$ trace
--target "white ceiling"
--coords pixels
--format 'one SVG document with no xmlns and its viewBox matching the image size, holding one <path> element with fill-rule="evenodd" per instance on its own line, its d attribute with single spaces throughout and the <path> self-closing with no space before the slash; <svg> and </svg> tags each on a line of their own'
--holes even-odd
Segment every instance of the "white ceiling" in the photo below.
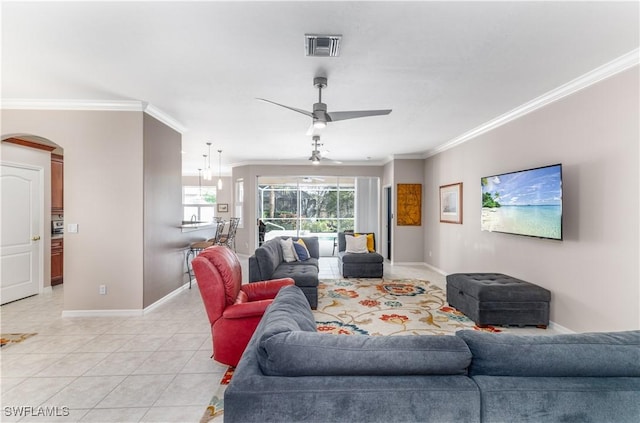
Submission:
<svg viewBox="0 0 640 423">
<path fill-rule="evenodd" d="M 257 96 L 309 111 L 318 96 L 312 82 L 315 75 L 328 76 L 328 87 L 323 92 L 323 100 L 331 111 L 393 108 L 391 115 L 330 123 L 320 135 L 330 158 L 347 164 L 382 163 L 394 156 L 424 154 L 503 114 L 639 47 L 639 2 L 369 2 L 232 2 L 2 2 L 2 96 L 4 100 L 63 100 L 138 101 L 147 102 L 183 126 L 183 173 L 196 175 L 211 140 L 214 172 L 218 166 L 217 150 L 221 148 L 224 174 L 235 163 L 308 163 L 312 140 L 305 134 L 311 120 L 304 115 L 256 100 Z M 309 58 L 304 55 L 304 33 L 342 34 L 342 54 L 336 58 Z"/>
</svg>

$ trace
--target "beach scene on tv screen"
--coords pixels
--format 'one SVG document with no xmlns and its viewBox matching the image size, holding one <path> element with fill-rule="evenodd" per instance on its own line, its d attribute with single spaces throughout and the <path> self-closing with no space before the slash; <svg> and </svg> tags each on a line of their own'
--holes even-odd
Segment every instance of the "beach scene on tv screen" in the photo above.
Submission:
<svg viewBox="0 0 640 423">
<path fill-rule="evenodd" d="M 538 237 L 557 239 L 562 239 L 562 188 L 561 165 L 555 165 L 546 167 L 481 178 L 482 192 L 482 206 L 481 229 L 485 231 L 503 232 Z"/>
</svg>

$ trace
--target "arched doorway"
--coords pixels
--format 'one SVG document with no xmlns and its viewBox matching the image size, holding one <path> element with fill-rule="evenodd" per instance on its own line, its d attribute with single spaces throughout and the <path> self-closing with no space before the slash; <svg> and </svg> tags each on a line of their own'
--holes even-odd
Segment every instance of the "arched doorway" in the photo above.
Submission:
<svg viewBox="0 0 640 423">
<path fill-rule="evenodd" d="M 61 222 L 63 218 L 63 209 L 62 160 L 65 152 L 59 145 L 45 138 L 27 134 L 2 135 L 2 172 L 0 179 L 2 186 L 2 229 L 0 235 L 2 270 L 2 304 L 51 290 L 52 280 L 63 282 L 63 243 L 62 234 L 52 235 L 52 221 L 57 220 Z M 56 209 L 52 212 L 52 184 L 55 175 L 57 190 Z M 52 157 L 60 164 L 52 167 Z"/>
</svg>

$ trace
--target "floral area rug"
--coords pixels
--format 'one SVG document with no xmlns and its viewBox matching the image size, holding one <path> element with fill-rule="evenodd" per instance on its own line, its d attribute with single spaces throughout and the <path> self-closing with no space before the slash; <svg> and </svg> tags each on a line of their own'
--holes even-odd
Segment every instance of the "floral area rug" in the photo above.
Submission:
<svg viewBox="0 0 640 423">
<path fill-rule="evenodd" d="M 232 377 L 235 367 L 229 367 L 226 371 L 221 379 L 217 389 L 199 423 L 206 423 L 223 422 L 224 398 L 224 393 Z"/>
<path fill-rule="evenodd" d="M 378 336 L 405 335 L 433 335 L 452 334 L 459 330 L 466 329 L 494 332 L 503 332 L 509 329 L 490 326 L 480 328 L 471 320 L 454 308 L 448 306 L 445 292 L 439 287 L 425 280 L 405 279 L 340 279 L 336 280 L 321 280 L 319 288 L 318 308 L 313 312 L 320 332 L 339 334 L 358 334 Z"/>
<path fill-rule="evenodd" d="M 19 343 L 33 336 L 37 335 L 37 333 L 2 333 L 0 336 L 0 347 L 3 348 L 10 346 L 10 345 Z"/>
</svg>

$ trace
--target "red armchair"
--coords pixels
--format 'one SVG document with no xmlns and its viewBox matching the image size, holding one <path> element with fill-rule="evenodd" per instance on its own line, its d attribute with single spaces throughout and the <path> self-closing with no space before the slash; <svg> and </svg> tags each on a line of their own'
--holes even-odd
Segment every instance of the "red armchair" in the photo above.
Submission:
<svg viewBox="0 0 640 423">
<path fill-rule="evenodd" d="M 282 286 L 294 285 L 294 280 L 289 278 L 258 282 L 242 285 L 241 265 L 235 253 L 230 249 L 224 246 L 213 246 L 202 251 L 191 263 L 211 326 L 213 345 L 213 358 L 220 363 L 236 366 L 250 339 L 267 308 Z"/>
</svg>

